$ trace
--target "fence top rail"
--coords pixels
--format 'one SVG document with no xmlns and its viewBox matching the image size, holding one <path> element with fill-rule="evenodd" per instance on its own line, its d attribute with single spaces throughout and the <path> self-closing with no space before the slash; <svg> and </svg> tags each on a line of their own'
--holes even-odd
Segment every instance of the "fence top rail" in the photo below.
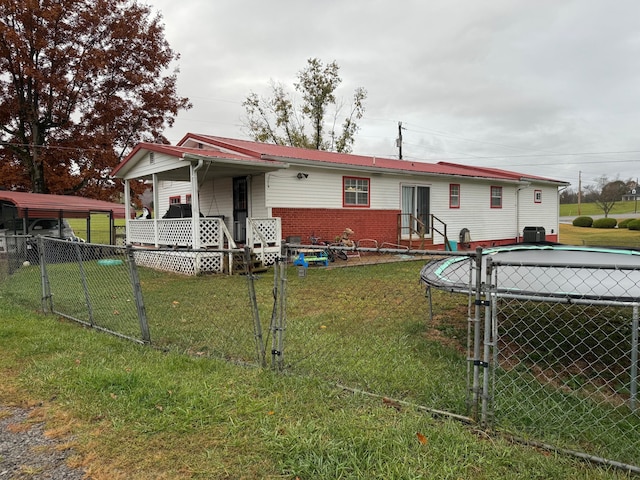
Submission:
<svg viewBox="0 0 640 480">
<path fill-rule="evenodd" d="M 437 256 L 450 258 L 453 255 L 460 258 L 475 257 L 477 253 L 469 251 L 470 252 L 461 251 L 455 252 L 439 250 L 422 250 L 402 248 L 363 247 L 357 246 L 346 246 L 338 244 L 321 245 L 317 244 L 283 243 L 283 247 L 293 250 L 300 249 L 316 249 L 321 250 L 329 247 L 334 250 L 352 251 L 373 253 L 390 254 L 400 254 L 422 256 Z"/>
<path fill-rule="evenodd" d="M 494 284 L 497 291 L 512 296 L 533 297 L 543 299 L 585 299 L 631 303 L 640 301 L 640 291 L 637 287 L 640 283 L 640 252 L 628 250 L 606 249 L 594 249 L 566 246 L 540 247 L 523 245 L 519 247 L 507 247 L 484 250 L 482 257 L 483 276 L 482 283 L 486 281 L 485 274 L 490 272 L 494 277 L 486 282 Z M 430 262 L 421 270 L 421 278 L 424 283 L 446 290 L 465 292 L 475 287 L 475 275 L 469 275 L 469 262 L 464 258 L 452 257 Z M 489 270 L 489 266 L 500 266 Z"/>
</svg>

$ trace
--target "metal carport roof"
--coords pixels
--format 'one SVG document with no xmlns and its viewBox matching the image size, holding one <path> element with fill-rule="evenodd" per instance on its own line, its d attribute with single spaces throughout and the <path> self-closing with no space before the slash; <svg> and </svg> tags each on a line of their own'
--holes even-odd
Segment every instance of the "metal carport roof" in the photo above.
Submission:
<svg viewBox="0 0 640 480">
<path fill-rule="evenodd" d="M 86 198 L 73 196 L 31 193 L 0 190 L 0 203 L 10 203 L 16 207 L 18 218 L 42 218 L 51 217 L 56 218 L 61 216 L 65 218 L 88 218 L 91 213 L 110 213 L 113 218 L 125 218 L 125 206 L 121 204 Z"/>
</svg>

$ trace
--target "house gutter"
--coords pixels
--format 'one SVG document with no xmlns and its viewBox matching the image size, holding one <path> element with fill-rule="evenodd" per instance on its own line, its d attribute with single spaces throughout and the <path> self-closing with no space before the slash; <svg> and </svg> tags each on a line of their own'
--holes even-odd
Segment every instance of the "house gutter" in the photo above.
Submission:
<svg viewBox="0 0 640 480">
<path fill-rule="evenodd" d="M 560 182 L 549 179 L 527 178 L 529 177 L 509 178 L 494 176 L 463 175 L 450 173 L 429 172 L 412 170 L 389 168 L 383 168 L 378 166 L 370 165 L 340 164 L 317 160 L 293 159 L 286 159 L 288 163 L 287 167 L 293 167 L 304 166 L 337 170 L 344 170 L 366 172 L 381 174 L 382 173 L 400 175 L 426 176 L 430 177 L 451 178 L 457 179 L 462 178 L 473 180 L 496 181 L 518 185 L 524 182 L 530 183 L 533 182 L 544 184 L 557 185 L 570 185 L 565 182 Z M 281 162 L 285 162 L 285 158 L 272 156 L 263 155 L 262 159 Z"/>
<path fill-rule="evenodd" d="M 223 158 L 187 153 L 182 155 L 182 158 L 187 161 L 206 161 L 212 163 L 224 165 L 230 165 L 244 167 L 265 167 L 264 170 L 273 170 L 286 169 L 291 166 L 288 162 L 277 160 L 271 160 L 271 162 L 277 162 L 277 164 L 269 163 L 265 161 L 270 159 L 259 159 L 253 158 L 239 159 Z"/>
</svg>

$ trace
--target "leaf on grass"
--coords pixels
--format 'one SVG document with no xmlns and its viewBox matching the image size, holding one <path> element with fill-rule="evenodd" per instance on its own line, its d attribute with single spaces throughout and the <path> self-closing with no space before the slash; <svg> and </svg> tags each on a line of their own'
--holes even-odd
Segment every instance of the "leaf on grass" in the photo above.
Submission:
<svg viewBox="0 0 640 480">
<path fill-rule="evenodd" d="M 419 442 L 423 445 L 427 444 L 428 440 L 427 440 L 426 436 L 419 432 L 416 432 L 416 435 Z"/>
</svg>

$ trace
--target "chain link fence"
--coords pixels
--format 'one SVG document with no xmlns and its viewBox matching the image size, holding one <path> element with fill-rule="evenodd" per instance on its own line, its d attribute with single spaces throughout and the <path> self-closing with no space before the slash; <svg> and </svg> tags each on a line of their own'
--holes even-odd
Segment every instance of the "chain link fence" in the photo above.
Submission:
<svg viewBox="0 0 640 480">
<path fill-rule="evenodd" d="M 559 267 L 555 265 L 524 265 L 505 262 L 489 264 L 487 283 L 491 285 L 490 299 L 485 305 L 490 305 L 490 330 L 485 337 L 485 353 L 491 351 L 486 361 L 488 379 L 485 385 L 483 419 L 488 425 L 532 443 L 543 444 L 584 457 L 640 472 L 640 407 L 638 399 L 638 309 L 640 294 L 636 282 L 625 281 L 638 273 L 638 267 Z M 577 285 L 592 281 L 597 286 L 585 288 L 589 292 L 595 292 L 599 286 L 608 285 L 603 294 L 535 296 L 536 284 L 545 271 L 553 272 L 550 278 L 559 285 L 569 280 Z M 500 286 L 518 284 L 526 294 L 514 294 Z"/>
<path fill-rule="evenodd" d="M 123 247 L 75 242 L 45 237 L 17 236 L 6 236 L 7 252 L 3 266 L 3 294 L 16 302 L 31 307 L 38 304 L 44 313 L 54 313 L 94 328 L 99 329 L 143 343 L 148 343 L 150 339 L 137 271 L 131 251 Z"/>
<path fill-rule="evenodd" d="M 287 260 L 293 264 L 287 284 L 287 335 L 285 364 L 291 371 L 324 379 L 350 388 L 464 415 L 466 411 L 465 398 L 466 373 L 465 360 L 467 317 L 466 299 L 436 290 L 430 297 L 420 279 L 420 270 L 429 259 L 446 253 L 372 248 L 345 249 L 347 260 L 334 253 L 333 260 L 324 265 L 321 254 L 327 248 L 304 246 L 305 258 L 310 264 L 307 268 L 300 260 L 300 249 L 293 245 L 287 253 Z"/>
<path fill-rule="evenodd" d="M 1 292 L 16 302 L 32 306 L 159 348 L 200 356 L 269 367 L 283 372 L 311 376 L 354 391 L 379 396 L 386 405 L 400 409 L 407 404 L 473 421 L 525 441 L 640 472 L 640 419 L 637 394 L 638 368 L 638 308 L 640 301 L 636 283 L 621 281 L 637 269 L 577 268 L 497 262 L 482 264 L 482 252 L 460 253 L 351 248 L 344 256 L 333 255 L 333 261 L 322 260 L 327 247 L 304 248 L 306 262 L 300 262 L 301 246 L 290 245 L 269 269 L 259 269 L 248 251 L 233 256 L 243 274 L 188 276 L 136 266 L 136 257 L 148 250 L 26 237 L 7 237 L 8 252 L 0 261 Z M 456 268 L 457 288 L 431 288 L 422 283 L 421 271 L 439 263 L 430 260 L 440 260 Z M 589 291 L 602 290 L 616 295 L 544 296 L 538 292 L 558 277 L 586 283 Z M 185 250 L 180 253 L 198 255 L 198 251 Z M 546 277 L 535 273 L 547 268 Z"/>
</svg>

